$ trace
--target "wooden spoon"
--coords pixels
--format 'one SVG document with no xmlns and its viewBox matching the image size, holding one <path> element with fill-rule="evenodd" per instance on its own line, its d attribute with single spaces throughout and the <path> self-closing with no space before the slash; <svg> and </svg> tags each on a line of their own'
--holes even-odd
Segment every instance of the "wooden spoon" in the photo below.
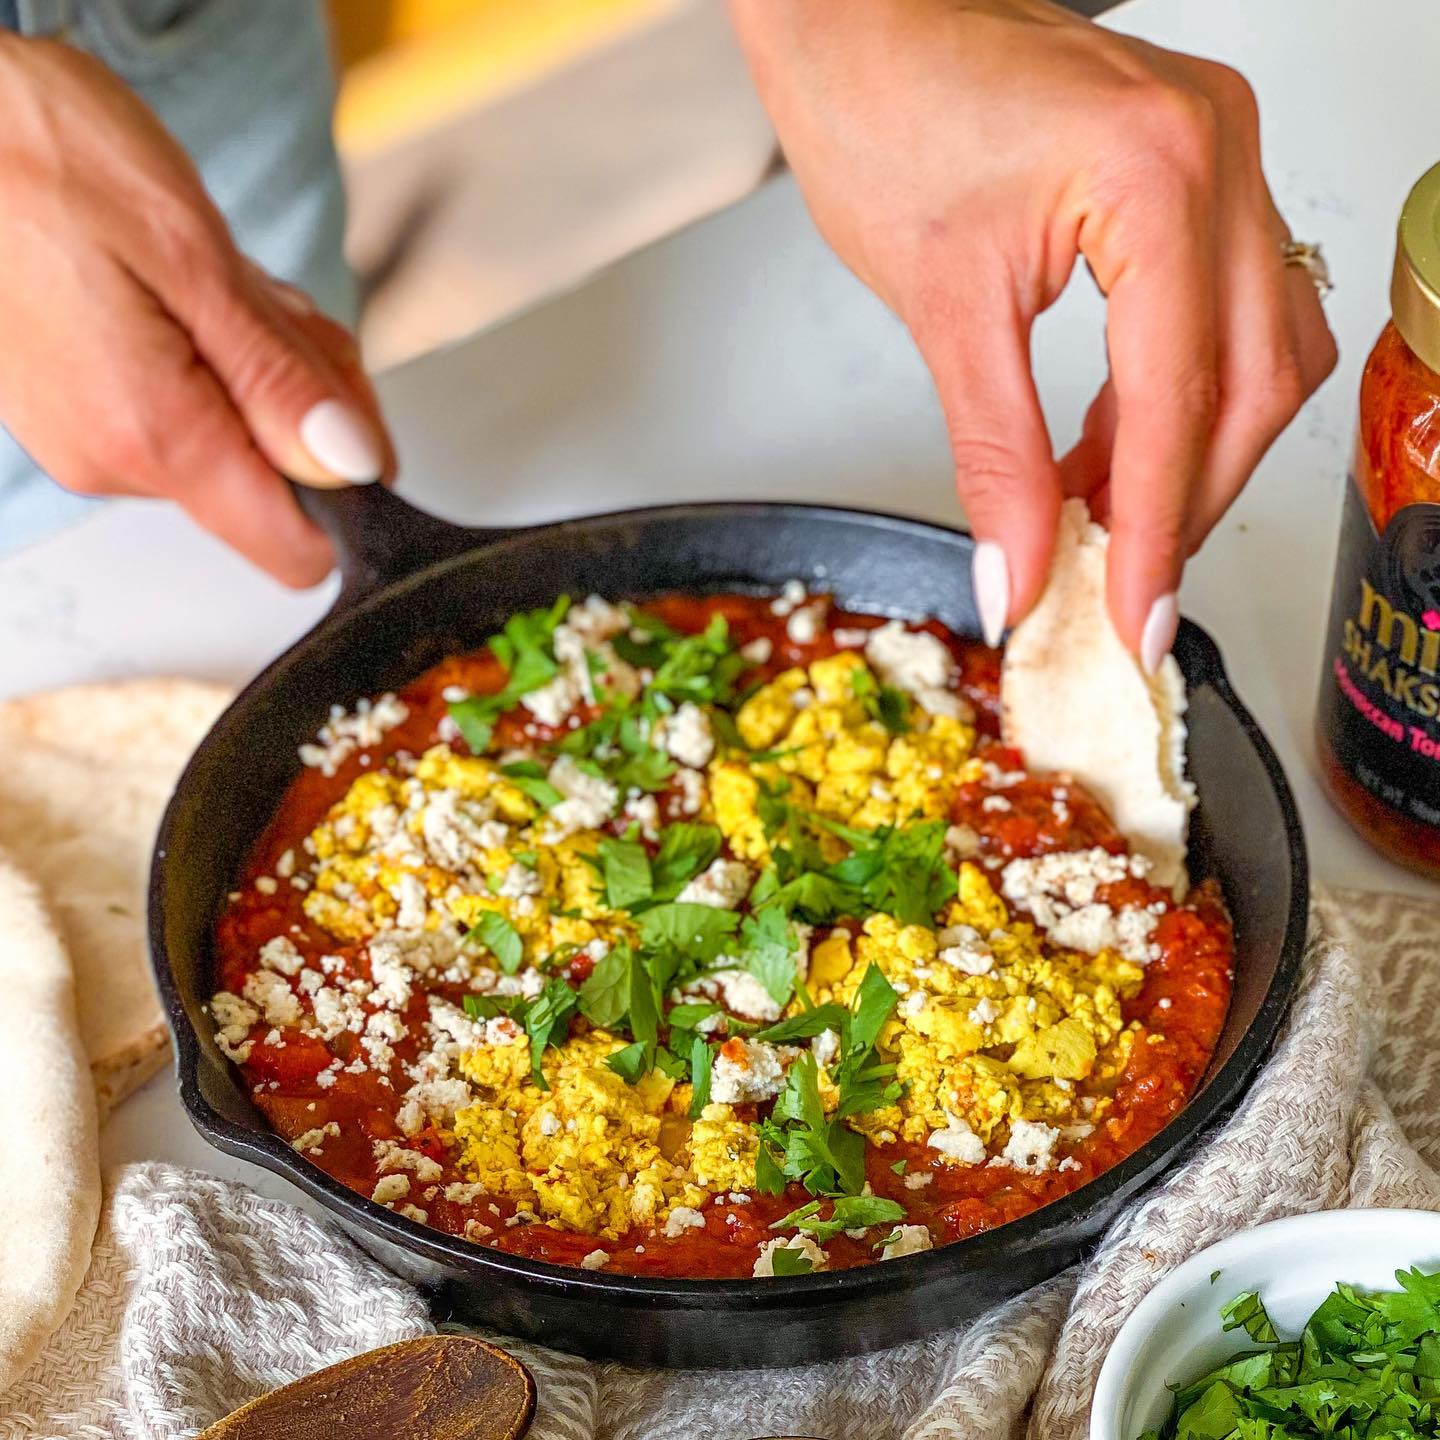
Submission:
<svg viewBox="0 0 1440 1440">
<path fill-rule="evenodd" d="M 203 1431 L 197 1440 L 334 1440 L 337 1435 L 353 1440 L 516 1440 L 530 1427 L 536 1401 L 535 1383 L 527 1369 L 509 1354 L 473 1337 L 444 1335 L 409 1340 L 354 1356 L 256 1399 Z"/>
</svg>

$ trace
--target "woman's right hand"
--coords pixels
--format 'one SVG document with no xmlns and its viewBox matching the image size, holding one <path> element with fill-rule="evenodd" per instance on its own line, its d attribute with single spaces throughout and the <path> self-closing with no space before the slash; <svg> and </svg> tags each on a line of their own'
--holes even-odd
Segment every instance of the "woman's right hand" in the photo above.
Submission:
<svg viewBox="0 0 1440 1440">
<path fill-rule="evenodd" d="M 393 452 L 352 338 L 297 290 L 272 278 L 242 257 L 189 159 L 140 100 L 101 64 L 66 44 L 0 34 L 0 394 L 0 420 L 39 465 L 66 489 L 89 495 L 138 495 L 173 499 L 203 526 L 287 585 L 306 586 L 321 580 L 334 562 L 328 540 L 302 513 L 282 475 L 321 487 L 375 481 L 393 471 Z"/>
</svg>

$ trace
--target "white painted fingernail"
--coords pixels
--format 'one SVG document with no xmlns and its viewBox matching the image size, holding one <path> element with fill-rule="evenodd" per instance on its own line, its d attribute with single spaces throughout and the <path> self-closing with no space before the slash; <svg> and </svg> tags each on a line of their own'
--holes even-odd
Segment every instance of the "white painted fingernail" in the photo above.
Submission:
<svg viewBox="0 0 1440 1440">
<path fill-rule="evenodd" d="M 1143 628 L 1141 640 L 1141 661 L 1146 675 L 1153 675 L 1173 646 L 1178 629 L 1179 617 L 1177 593 L 1172 592 L 1158 598 L 1152 605 Z"/>
<path fill-rule="evenodd" d="M 1010 604 L 1010 582 L 1006 555 L 999 545 L 990 541 L 981 541 L 976 545 L 972 562 L 972 581 L 975 602 L 985 643 L 993 648 L 999 645 L 1004 632 Z"/>
<path fill-rule="evenodd" d="M 299 436 L 306 449 L 318 464 L 337 478 L 358 484 L 375 482 L 380 479 L 384 465 L 383 456 L 370 425 L 352 409 L 336 400 L 325 400 L 312 407 L 300 422 Z"/>
</svg>

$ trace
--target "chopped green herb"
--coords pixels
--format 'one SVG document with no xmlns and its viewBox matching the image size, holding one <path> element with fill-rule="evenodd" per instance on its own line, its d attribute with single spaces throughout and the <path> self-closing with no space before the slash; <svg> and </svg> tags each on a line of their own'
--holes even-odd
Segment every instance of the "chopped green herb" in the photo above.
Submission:
<svg viewBox="0 0 1440 1440">
<path fill-rule="evenodd" d="M 689 1114 L 692 1119 L 699 1118 L 700 1114 L 709 1103 L 711 1088 L 714 1052 L 709 1043 L 702 1037 L 697 1035 L 692 1042 L 690 1064 L 693 1089 Z"/>
<path fill-rule="evenodd" d="M 643 845 L 637 842 L 607 836 L 598 843 L 597 852 L 605 888 L 606 902 L 613 908 L 628 909 L 652 896 L 654 887 L 650 860 Z"/>
<path fill-rule="evenodd" d="M 1419 1440 L 1440 1435 L 1440 1276 L 1413 1269 L 1397 1272 L 1398 1290 L 1366 1293 L 1339 1283 L 1310 1317 L 1298 1339 L 1281 1342 L 1260 1298 L 1253 1290 L 1237 1296 L 1220 1310 L 1225 1331 L 1241 1329 L 1264 1349 L 1239 1352 L 1227 1362 L 1187 1382 L 1170 1385 L 1176 1396 L 1171 1414 L 1158 1430 L 1147 1431 L 1139 1440 L 1383 1440 Z"/>
<path fill-rule="evenodd" d="M 891 1171 L 898 1176 L 903 1176 L 907 1168 L 908 1162 L 904 1157 L 892 1163 L 890 1167 Z"/>
<path fill-rule="evenodd" d="M 779 1277 L 809 1274 L 813 1269 L 813 1262 L 806 1253 L 783 1246 L 777 1246 L 771 1253 L 772 1270 L 774 1275 Z"/>
<path fill-rule="evenodd" d="M 869 1228 L 874 1225 L 897 1222 L 905 1218 L 906 1213 L 903 1207 L 893 1200 L 873 1195 L 850 1195 L 834 1198 L 830 1215 L 822 1219 L 819 1214 L 823 1202 L 817 1200 L 800 1207 L 770 1225 L 771 1230 L 796 1228 L 814 1236 L 819 1244 L 825 1243 L 843 1231 Z"/>
<path fill-rule="evenodd" d="M 568 1036 L 570 1019 L 578 1005 L 578 994 L 562 979 L 554 978 L 548 981 L 539 995 L 531 999 L 520 997 L 464 996 L 463 1006 L 467 1014 L 476 1019 L 487 1019 L 504 1014 L 515 1020 L 529 1036 L 533 1083 L 542 1090 L 549 1090 L 549 1085 L 541 1070 L 541 1059 L 546 1046 L 561 1046 Z"/>
<path fill-rule="evenodd" d="M 746 916 L 740 926 L 741 951 L 739 957 L 744 967 L 759 980 L 773 1001 L 782 1008 L 788 1005 L 794 993 L 797 975 L 798 942 L 793 928 L 782 911 L 776 908 L 768 908 Z"/>
<path fill-rule="evenodd" d="M 739 927 L 739 916 L 735 913 L 692 902 L 673 902 L 656 906 L 637 917 L 642 944 L 650 950 L 670 950 L 684 957 L 703 963 L 712 960 L 723 951 Z"/>
<path fill-rule="evenodd" d="M 1251 1291 L 1240 1294 L 1222 1309 L 1223 1330 L 1228 1331 L 1243 1327 L 1252 1340 L 1262 1343 L 1273 1343 L 1279 1337 L 1257 1292 Z"/>
<path fill-rule="evenodd" d="M 501 772 L 519 790 L 547 810 L 560 803 L 563 797 L 560 791 L 548 780 L 545 768 L 535 761 L 518 761 L 501 767 Z"/>
<path fill-rule="evenodd" d="M 879 722 L 891 734 L 906 733 L 910 728 L 909 720 L 910 698 L 904 691 L 879 681 L 870 670 L 857 667 L 851 674 L 852 691 L 861 702 L 870 718 Z"/>
<path fill-rule="evenodd" d="M 581 1013 L 597 1027 L 607 1029 L 617 1026 L 629 1011 L 632 967 L 632 956 L 628 946 L 618 945 L 607 952 L 595 965 L 590 974 L 580 986 L 579 999 Z"/>
<path fill-rule="evenodd" d="M 839 1031 L 846 1025 L 850 1013 L 843 1005 L 828 1003 L 801 1012 L 758 1032 L 756 1038 L 772 1044 L 789 1043 L 795 1040 L 809 1038 L 831 1029 Z"/>
<path fill-rule="evenodd" d="M 482 945 L 494 955 L 502 971 L 507 974 L 517 973 L 523 959 L 523 942 L 521 936 L 508 919 L 497 911 L 486 910 L 465 935 L 464 943 Z"/>
</svg>

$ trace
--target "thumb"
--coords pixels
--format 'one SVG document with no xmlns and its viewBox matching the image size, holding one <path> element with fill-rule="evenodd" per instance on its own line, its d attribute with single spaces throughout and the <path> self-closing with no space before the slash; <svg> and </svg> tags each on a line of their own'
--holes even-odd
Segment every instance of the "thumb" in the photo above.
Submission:
<svg viewBox="0 0 1440 1440">
<path fill-rule="evenodd" d="M 188 327 L 197 351 L 229 395 L 261 452 L 281 474 L 321 488 L 378 481 L 387 468 L 388 445 L 372 411 L 363 403 L 339 367 L 298 321 L 297 314 L 278 302 L 272 290 L 246 271 L 233 276 L 190 315 L 176 315 Z"/>
<path fill-rule="evenodd" d="M 1024 616 L 1043 588 L 1053 550 L 1061 500 L 1059 473 L 1030 367 L 1029 324 L 1013 313 L 998 317 L 977 316 L 951 331 L 940 345 L 920 343 L 936 384 L 952 448 L 958 491 L 977 544 L 972 569 L 977 610 L 986 644 L 998 646 L 1006 625 Z M 975 342 L 976 335 L 989 337 L 983 346 Z"/>
</svg>

